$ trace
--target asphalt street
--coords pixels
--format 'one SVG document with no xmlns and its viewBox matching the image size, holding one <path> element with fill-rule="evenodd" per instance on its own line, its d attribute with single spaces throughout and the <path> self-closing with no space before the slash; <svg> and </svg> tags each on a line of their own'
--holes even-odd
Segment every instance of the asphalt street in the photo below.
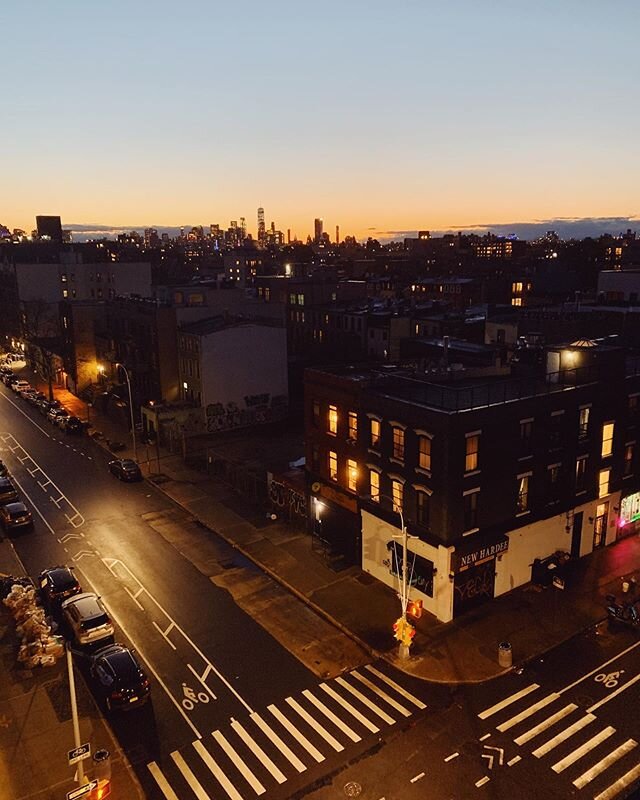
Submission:
<svg viewBox="0 0 640 800">
<path fill-rule="evenodd" d="M 322 784 L 335 771 L 379 745 L 385 733 L 402 729 L 432 705 L 422 686 L 380 664 L 366 665 L 323 683 L 220 588 L 199 571 L 158 532 L 163 524 L 193 525 L 193 521 L 148 483 L 121 483 L 107 469 L 109 456 L 89 438 L 66 435 L 8 389 L 0 386 L 0 454 L 34 516 L 34 529 L 13 536 L 14 545 L 28 572 L 35 578 L 42 568 L 62 563 L 73 565 L 85 590 L 100 593 L 116 624 L 118 639 L 133 645 L 152 680 L 152 702 L 139 711 L 112 716 L 111 724 L 149 796 L 170 799 L 220 796 L 220 789 L 236 800 L 248 790 L 269 797 L 290 797 L 310 786 Z"/>
</svg>

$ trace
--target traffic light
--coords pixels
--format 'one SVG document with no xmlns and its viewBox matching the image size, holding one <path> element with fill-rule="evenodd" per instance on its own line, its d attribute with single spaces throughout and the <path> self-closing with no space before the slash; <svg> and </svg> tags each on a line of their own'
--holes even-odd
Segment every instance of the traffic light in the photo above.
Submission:
<svg viewBox="0 0 640 800">
<path fill-rule="evenodd" d="M 406 620 L 401 617 L 394 623 L 393 628 L 394 632 L 394 636 L 398 641 L 402 642 L 404 635 L 404 627 L 406 624 Z"/>
<path fill-rule="evenodd" d="M 421 618 L 423 609 L 423 601 L 416 599 L 409 602 L 407 606 L 407 615 L 415 619 Z"/>
<path fill-rule="evenodd" d="M 413 638 L 416 632 L 414 627 L 405 619 L 401 617 L 393 624 L 394 636 L 399 642 L 407 647 L 410 647 Z"/>
<path fill-rule="evenodd" d="M 90 800 L 106 800 L 111 794 L 111 780 L 104 778 L 98 780 L 98 786 L 93 790 L 89 796 Z"/>
</svg>

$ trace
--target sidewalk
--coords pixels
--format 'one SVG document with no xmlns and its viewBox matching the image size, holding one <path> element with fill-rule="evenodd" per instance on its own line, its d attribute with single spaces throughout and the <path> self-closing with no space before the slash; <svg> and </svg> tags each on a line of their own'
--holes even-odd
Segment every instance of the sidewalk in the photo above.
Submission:
<svg viewBox="0 0 640 800">
<path fill-rule="evenodd" d="M 409 661 L 399 661 L 391 627 L 399 615 L 399 603 L 395 592 L 355 567 L 335 573 L 312 550 L 309 536 L 283 523 L 268 523 L 258 511 L 247 508 L 231 489 L 186 466 L 181 459 L 160 448 L 160 476 L 155 456 L 149 464 L 141 460 L 142 473 L 170 498 L 185 509 L 206 528 L 216 532 L 286 588 L 376 656 L 382 656 L 407 673 L 427 680 L 451 683 L 480 682 L 505 672 L 498 664 L 498 643 L 508 641 L 512 647 L 514 664 L 522 663 L 539 655 L 605 618 L 605 594 L 620 591 L 623 576 L 640 575 L 640 537 L 630 537 L 570 564 L 566 590 L 550 588 L 538 591 L 533 585 L 525 585 L 470 612 L 446 625 L 426 614 L 418 623 Z M 109 420 L 92 412 L 93 428 L 102 432 L 105 439 L 127 442 L 127 448 L 116 456 L 132 457 L 130 434 Z M 57 399 L 82 419 L 86 419 L 86 405 L 68 391 L 56 389 Z"/>
<path fill-rule="evenodd" d="M 20 668 L 16 658 L 19 641 L 12 618 L 4 605 L 0 605 L 0 800 L 58 800 L 78 785 L 73 781 L 74 768 L 67 764 L 67 751 L 74 747 L 74 739 L 65 658 L 53 666 L 27 670 Z M 76 669 L 76 682 L 81 740 L 90 743 L 92 754 L 103 747 L 111 752 L 111 797 L 132 799 L 144 797 L 137 781 L 82 679 Z M 15 576 L 24 575 L 24 570 L 10 542 L 6 538 L 0 542 L 0 573 Z M 91 759 L 84 762 L 86 772 L 90 778 L 95 773 Z"/>
</svg>

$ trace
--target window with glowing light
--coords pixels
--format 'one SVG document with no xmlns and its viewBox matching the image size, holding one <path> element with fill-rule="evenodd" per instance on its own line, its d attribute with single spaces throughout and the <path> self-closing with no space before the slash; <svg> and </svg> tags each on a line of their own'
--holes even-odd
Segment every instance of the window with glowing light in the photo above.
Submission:
<svg viewBox="0 0 640 800">
<path fill-rule="evenodd" d="M 615 422 L 607 422 L 603 424 L 602 431 L 602 436 L 601 457 L 607 457 L 611 455 L 613 450 L 613 441 Z"/>
<path fill-rule="evenodd" d="M 529 486 L 530 476 L 528 475 L 519 477 L 518 482 L 517 513 L 523 513 L 529 510 Z"/>
<path fill-rule="evenodd" d="M 403 511 L 403 484 L 399 481 L 393 479 L 391 483 L 392 491 L 392 495 L 393 507 L 395 511 Z"/>
<path fill-rule="evenodd" d="M 378 446 L 380 442 L 381 428 L 381 424 L 379 420 L 375 419 L 371 419 L 370 424 L 370 443 L 372 448 Z"/>
<path fill-rule="evenodd" d="M 471 434 L 466 436 L 465 453 L 465 472 L 474 471 L 478 469 L 479 459 L 479 434 Z"/>
<path fill-rule="evenodd" d="M 353 411 L 349 411 L 348 416 L 348 436 L 349 440 L 355 442 L 357 438 L 358 423 L 357 412 Z"/>
<path fill-rule="evenodd" d="M 328 456 L 328 462 L 329 476 L 331 480 L 336 481 L 338 480 L 338 464 L 337 453 L 334 451 L 329 451 Z"/>
<path fill-rule="evenodd" d="M 431 470 L 431 447 L 432 443 L 430 437 L 422 435 L 418 436 L 418 463 L 420 468 L 429 471 Z"/>
<path fill-rule="evenodd" d="M 351 491 L 356 492 L 357 488 L 357 477 L 358 471 L 357 466 L 357 462 L 353 460 L 349 459 L 347 462 L 348 482 L 348 489 Z"/>
<path fill-rule="evenodd" d="M 376 502 L 380 502 L 380 474 L 374 470 L 370 470 L 370 495 L 372 500 Z"/>
<path fill-rule="evenodd" d="M 403 429 L 398 427 L 393 427 L 393 445 L 392 454 L 394 458 L 400 461 L 404 461 L 404 448 L 405 434 Z"/>
<path fill-rule="evenodd" d="M 599 471 L 598 484 L 598 497 L 603 498 L 609 494 L 609 488 L 611 469 L 607 468 Z"/>
<path fill-rule="evenodd" d="M 338 416 L 337 407 L 334 405 L 329 405 L 328 414 L 328 432 L 333 435 L 337 435 Z"/>
</svg>

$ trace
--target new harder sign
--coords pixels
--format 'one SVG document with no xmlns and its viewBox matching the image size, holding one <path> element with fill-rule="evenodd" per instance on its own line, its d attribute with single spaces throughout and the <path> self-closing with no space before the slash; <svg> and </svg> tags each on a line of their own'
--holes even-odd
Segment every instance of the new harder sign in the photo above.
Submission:
<svg viewBox="0 0 640 800">
<path fill-rule="evenodd" d="M 471 547 L 466 548 L 460 552 L 457 548 L 454 554 L 455 562 L 457 566 L 457 571 L 463 570 L 469 567 L 480 563 L 507 551 L 509 545 L 509 541 L 507 537 L 502 537 L 498 540 L 490 543 L 484 542 L 477 542 Z"/>
</svg>

